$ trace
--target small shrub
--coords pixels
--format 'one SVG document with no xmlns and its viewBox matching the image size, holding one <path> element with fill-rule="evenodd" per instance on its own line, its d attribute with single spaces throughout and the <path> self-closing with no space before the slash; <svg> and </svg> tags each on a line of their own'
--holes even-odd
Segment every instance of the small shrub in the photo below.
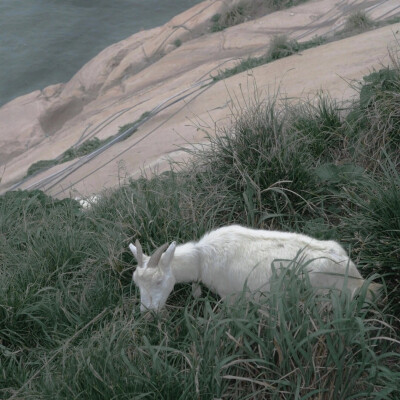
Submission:
<svg viewBox="0 0 400 400">
<path fill-rule="evenodd" d="M 350 15 L 346 20 L 344 31 L 348 32 L 351 31 L 361 31 L 366 30 L 372 27 L 373 25 L 373 21 L 368 17 L 364 11 L 359 11 Z"/>
<path fill-rule="evenodd" d="M 84 156 L 91 153 L 99 148 L 108 141 L 106 140 L 102 141 L 95 137 L 95 138 L 87 140 L 77 147 L 71 148 L 64 152 L 61 158 L 60 162 L 66 162 L 74 159 L 80 157 Z"/>
<path fill-rule="evenodd" d="M 341 230 L 353 244 L 353 250 L 361 260 L 364 271 L 371 273 L 378 273 L 386 277 L 388 289 L 391 293 L 390 297 L 393 301 L 393 309 L 400 316 L 399 296 L 400 290 L 400 233 L 400 176 L 395 164 L 388 158 L 381 166 L 379 174 L 364 174 L 357 184 L 350 187 L 342 195 L 347 211 L 341 222 Z M 356 231 L 356 238 L 353 236 Z"/>
<path fill-rule="evenodd" d="M 400 75 L 399 68 L 385 68 L 365 76 L 359 89 L 360 97 L 359 103 L 353 109 L 348 117 L 348 122 L 350 127 L 353 131 L 353 140 L 356 142 L 362 157 L 372 166 L 376 165 L 378 161 L 385 157 L 381 150 L 389 152 L 393 155 L 399 154 L 400 144 L 400 99 L 399 95 L 400 89 Z"/>
<path fill-rule="evenodd" d="M 295 40 L 290 40 L 284 35 L 278 35 L 273 38 L 270 44 L 270 47 L 267 53 L 267 57 L 272 60 L 276 60 L 285 57 L 289 56 L 298 52 L 300 49 L 298 42 Z"/>
<path fill-rule="evenodd" d="M 133 123 L 129 123 L 119 127 L 118 134 L 124 133 L 125 132 L 129 129 L 133 127 L 135 124 L 135 122 L 131 122 Z"/>
<path fill-rule="evenodd" d="M 339 104 L 335 101 L 325 94 L 321 93 L 313 103 L 309 102 L 302 102 L 289 108 L 290 129 L 293 133 L 301 136 L 310 143 L 309 148 L 310 156 L 317 160 L 331 161 L 340 157 L 339 149 L 342 149 L 343 133 L 343 124 Z"/>
<path fill-rule="evenodd" d="M 214 14 L 211 19 L 211 22 L 216 23 L 218 23 L 221 18 L 221 14 L 217 13 L 218 14 Z"/>
<path fill-rule="evenodd" d="M 26 176 L 27 177 L 28 177 L 35 174 L 52 167 L 58 164 L 58 160 L 54 159 L 52 160 L 41 160 L 32 164 L 28 169 Z"/>
<path fill-rule="evenodd" d="M 218 32 L 223 30 L 227 28 L 241 23 L 246 20 L 246 8 L 244 4 L 240 4 L 235 6 L 230 10 L 224 14 L 215 14 L 211 19 L 212 24 L 211 28 L 211 32 Z"/>
<path fill-rule="evenodd" d="M 149 111 L 147 111 L 143 113 L 142 114 L 137 121 L 137 122 L 141 122 L 143 120 L 147 118 L 151 115 L 151 112 Z"/>
<path fill-rule="evenodd" d="M 143 113 L 142 113 L 140 117 L 135 121 L 131 123 L 129 123 L 119 127 L 118 135 L 119 134 L 121 134 L 125 132 L 144 120 L 145 119 L 147 119 L 151 114 L 151 112 L 147 111 Z M 125 139 L 129 137 L 134 133 L 136 132 L 136 128 L 131 134 L 123 138 Z"/>
<path fill-rule="evenodd" d="M 372 105 L 372 103 L 381 98 L 384 97 L 387 92 L 396 92 L 400 90 L 399 84 L 400 78 L 399 71 L 389 68 L 385 68 L 378 71 L 374 71 L 368 75 L 363 77 L 363 83 L 360 90 L 360 104 L 361 108 L 366 108 Z"/>
</svg>

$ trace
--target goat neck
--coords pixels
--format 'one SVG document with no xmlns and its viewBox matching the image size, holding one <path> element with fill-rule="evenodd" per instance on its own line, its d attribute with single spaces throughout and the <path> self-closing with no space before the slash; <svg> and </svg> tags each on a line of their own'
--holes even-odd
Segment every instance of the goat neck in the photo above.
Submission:
<svg viewBox="0 0 400 400">
<path fill-rule="evenodd" d="M 201 280 L 201 257 L 195 243 L 189 242 L 190 243 L 183 244 L 176 247 L 175 254 L 171 264 L 172 271 L 177 283 L 197 282 Z"/>
</svg>

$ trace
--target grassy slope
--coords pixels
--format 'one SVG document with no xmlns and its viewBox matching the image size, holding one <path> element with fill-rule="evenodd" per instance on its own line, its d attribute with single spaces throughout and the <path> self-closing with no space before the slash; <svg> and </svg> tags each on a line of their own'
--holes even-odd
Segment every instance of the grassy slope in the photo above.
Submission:
<svg viewBox="0 0 400 400">
<path fill-rule="evenodd" d="M 399 109 L 400 69 L 394 58 L 393 68 L 377 71 L 364 78 L 359 100 L 348 109 L 323 94 L 314 103 L 282 104 L 276 99 L 254 100 L 247 109 L 237 110 L 230 128 L 211 139 L 211 144 L 194 152 L 192 161 L 177 170 L 147 179 L 142 178 L 116 190 L 104 193 L 101 202 L 85 213 L 74 200 L 54 200 L 39 192 L 12 192 L 0 197 L 0 397 L 32 399 L 212 399 L 216 398 L 265 399 L 396 399 L 400 397 L 400 373 L 398 321 L 392 314 L 399 315 L 400 219 Z M 317 297 L 307 283 L 298 279 L 296 271 L 275 277 L 274 291 L 259 304 L 240 300 L 231 308 L 209 293 L 197 300 L 191 299 L 187 285 L 178 286 L 169 301 L 169 315 L 146 320 L 138 313 L 138 293 L 131 280 L 133 258 L 127 250 L 127 243 L 138 236 L 147 252 L 166 241 L 198 239 L 206 230 L 233 222 L 255 227 L 303 232 L 318 238 L 333 238 L 342 242 L 367 277 L 373 274 L 384 275 L 390 300 L 385 306 L 362 307 L 364 292 L 356 302 L 331 294 L 332 307 Z"/>
</svg>

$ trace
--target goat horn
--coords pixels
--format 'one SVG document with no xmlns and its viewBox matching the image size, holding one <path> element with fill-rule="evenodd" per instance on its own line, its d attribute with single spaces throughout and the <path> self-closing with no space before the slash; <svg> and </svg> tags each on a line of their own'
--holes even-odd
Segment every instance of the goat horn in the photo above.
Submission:
<svg viewBox="0 0 400 400">
<path fill-rule="evenodd" d="M 151 257 L 147 265 L 148 268 L 153 268 L 157 266 L 163 253 L 168 247 L 168 243 L 166 243 L 157 249 L 156 250 Z"/>
<path fill-rule="evenodd" d="M 140 243 L 138 239 L 136 239 L 135 244 L 135 246 L 137 250 L 137 258 L 138 266 L 142 266 L 143 264 L 143 251 Z"/>
</svg>

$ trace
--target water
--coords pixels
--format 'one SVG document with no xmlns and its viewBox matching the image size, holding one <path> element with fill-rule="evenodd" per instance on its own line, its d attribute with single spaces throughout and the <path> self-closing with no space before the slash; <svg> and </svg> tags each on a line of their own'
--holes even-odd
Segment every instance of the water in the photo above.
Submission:
<svg viewBox="0 0 400 400">
<path fill-rule="evenodd" d="M 148 29 L 163 24 L 179 13 L 202 1 L 200 0 L 0 0 L 0 106 L 16 97 L 53 84 L 67 81 L 88 61 L 106 47 L 143 29 Z"/>
</svg>

